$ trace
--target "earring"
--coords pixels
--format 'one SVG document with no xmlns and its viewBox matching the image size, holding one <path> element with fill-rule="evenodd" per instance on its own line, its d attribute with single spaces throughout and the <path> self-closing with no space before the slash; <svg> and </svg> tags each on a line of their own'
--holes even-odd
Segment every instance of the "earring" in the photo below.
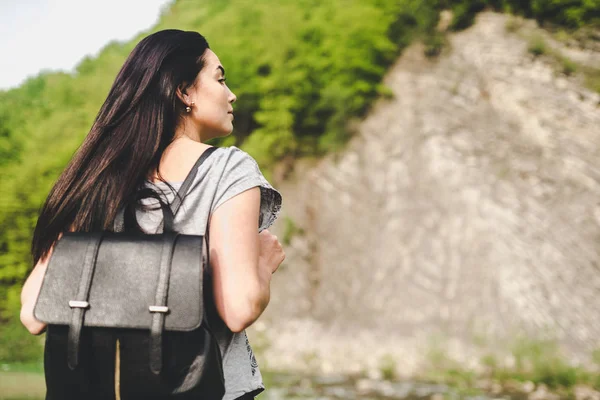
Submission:
<svg viewBox="0 0 600 400">
<path fill-rule="evenodd" d="M 185 109 L 187 113 L 191 112 L 191 108 L 194 106 L 195 102 L 192 101 L 190 105 L 185 108 L 187 109 Z"/>
</svg>

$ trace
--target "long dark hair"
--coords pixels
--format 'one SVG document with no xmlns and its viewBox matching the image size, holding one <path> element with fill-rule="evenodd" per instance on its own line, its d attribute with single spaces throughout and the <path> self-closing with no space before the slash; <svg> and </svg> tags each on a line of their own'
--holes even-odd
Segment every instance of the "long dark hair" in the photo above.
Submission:
<svg viewBox="0 0 600 400">
<path fill-rule="evenodd" d="M 69 231 L 83 232 L 113 230 L 114 219 L 120 209 L 134 200 L 151 170 L 157 170 L 162 153 L 174 138 L 175 130 L 185 111 L 185 106 L 177 95 L 177 87 L 183 91 L 193 83 L 204 64 L 204 53 L 209 46 L 205 38 L 197 32 L 188 32 L 177 30 L 163 30 L 146 37 L 134 48 L 119 72 L 87 136 L 51 190 L 40 213 L 34 233 L 31 252 L 35 263 L 45 257 L 62 232 Z"/>
</svg>

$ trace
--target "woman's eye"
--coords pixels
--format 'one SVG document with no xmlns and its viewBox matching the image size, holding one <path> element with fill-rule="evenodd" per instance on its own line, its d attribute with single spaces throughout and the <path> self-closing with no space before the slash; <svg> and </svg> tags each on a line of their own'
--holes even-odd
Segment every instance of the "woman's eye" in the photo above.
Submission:
<svg viewBox="0 0 600 400">
<path fill-rule="evenodd" d="M 226 80 L 226 78 L 224 78 L 217 80 L 221 83 L 224 83 Z"/>
</svg>

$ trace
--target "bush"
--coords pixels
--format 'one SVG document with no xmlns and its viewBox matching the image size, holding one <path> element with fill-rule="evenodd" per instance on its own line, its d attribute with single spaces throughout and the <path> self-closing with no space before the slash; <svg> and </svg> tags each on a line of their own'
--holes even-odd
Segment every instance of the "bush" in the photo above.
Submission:
<svg viewBox="0 0 600 400">
<path fill-rule="evenodd" d="M 43 351 L 42 343 L 43 337 L 38 337 L 31 335 L 21 323 L 19 318 L 20 308 L 20 303 L 19 299 L 20 287 L 12 287 L 3 295 L 7 300 L 0 315 L 0 364 L 18 362 L 22 363 L 41 362 Z"/>
<path fill-rule="evenodd" d="M 447 40 L 445 35 L 441 33 L 436 32 L 427 36 L 424 42 L 425 48 L 425 55 L 428 57 L 436 57 L 440 55 L 445 46 L 447 46 Z"/>
<path fill-rule="evenodd" d="M 523 24 L 521 20 L 517 17 L 511 17 L 507 19 L 505 26 L 506 31 L 511 33 L 515 33 L 516 32 L 521 28 Z"/>
<path fill-rule="evenodd" d="M 548 50 L 547 47 L 545 40 L 539 35 L 533 35 L 529 40 L 528 49 L 529 53 L 533 54 L 535 56 L 540 56 L 546 54 Z"/>
<path fill-rule="evenodd" d="M 567 57 L 561 57 L 560 60 L 562 68 L 562 73 L 563 73 L 568 76 L 572 75 L 573 74 L 577 71 L 577 64 Z"/>
<path fill-rule="evenodd" d="M 451 8 L 455 15 L 452 25 L 454 29 L 464 29 L 472 24 L 476 13 L 485 8 L 517 14 L 529 18 L 534 18 L 542 25 L 550 24 L 556 26 L 562 26 L 572 30 L 588 25 L 600 26 L 600 0 L 555 0 L 551 1 L 545 0 L 449 0 L 441 2 L 441 6 Z"/>
<path fill-rule="evenodd" d="M 585 79 L 585 83 L 587 87 L 594 91 L 598 93 L 600 93 L 600 69 L 586 68 L 584 69 Z"/>
<path fill-rule="evenodd" d="M 537 384 L 543 383 L 550 388 L 570 388 L 579 383 L 589 382 L 590 376 L 587 372 L 580 368 L 570 365 L 563 356 L 556 342 L 549 340 L 536 340 L 525 338 L 521 338 L 515 342 L 512 351 L 513 356 L 515 360 L 515 368 L 511 370 L 502 369 L 497 371 L 496 378 L 505 379 L 517 379 L 523 381 L 531 381 Z"/>
</svg>

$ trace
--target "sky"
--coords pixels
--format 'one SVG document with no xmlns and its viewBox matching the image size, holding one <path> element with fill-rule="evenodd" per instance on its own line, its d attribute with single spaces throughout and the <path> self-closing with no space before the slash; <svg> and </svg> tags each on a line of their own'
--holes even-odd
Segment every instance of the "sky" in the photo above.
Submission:
<svg viewBox="0 0 600 400">
<path fill-rule="evenodd" d="M 55 70 L 70 71 L 87 55 L 96 55 L 100 49 L 113 40 L 125 41 L 133 38 L 136 34 L 153 26 L 157 21 L 163 7 L 170 5 L 171 0 L 0 0 L 0 89 L 8 89 L 18 86 L 28 77 L 37 75 L 41 70 Z"/>
</svg>

